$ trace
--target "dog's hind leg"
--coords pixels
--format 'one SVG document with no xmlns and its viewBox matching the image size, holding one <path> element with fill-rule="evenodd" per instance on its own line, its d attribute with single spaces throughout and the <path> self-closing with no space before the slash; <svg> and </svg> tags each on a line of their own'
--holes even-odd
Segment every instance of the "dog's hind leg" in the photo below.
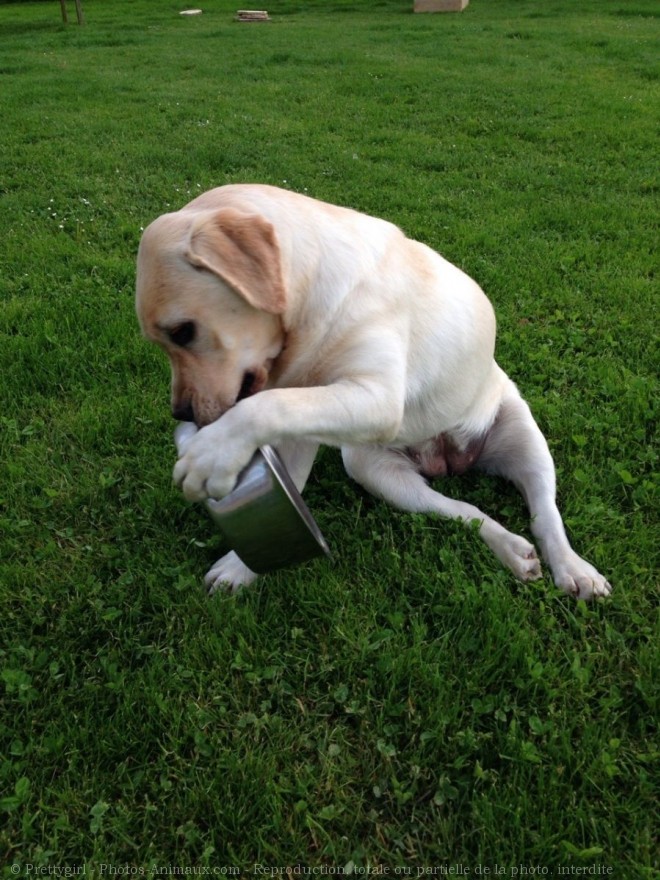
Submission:
<svg viewBox="0 0 660 880">
<path fill-rule="evenodd" d="M 442 517 L 460 520 L 467 524 L 474 522 L 479 524 L 479 534 L 504 565 L 522 581 L 535 580 L 541 576 L 540 564 L 534 548 L 527 540 L 508 531 L 473 505 L 450 499 L 432 489 L 418 471 L 414 462 L 401 451 L 373 446 L 348 446 L 342 448 L 344 464 L 348 474 L 371 493 L 406 511 L 434 514 Z"/>
<path fill-rule="evenodd" d="M 231 551 L 216 562 L 208 572 L 204 579 L 209 596 L 220 590 L 234 593 L 253 582 L 259 576 L 244 564 L 235 552 Z M 302 493 L 314 461 L 319 444 L 306 440 L 294 440 L 282 444 L 278 447 L 278 451 L 298 491 Z"/>
<path fill-rule="evenodd" d="M 606 579 L 589 563 L 580 557 L 570 546 L 556 502 L 555 468 L 546 440 L 536 423 L 527 404 L 520 396 L 512 382 L 504 397 L 495 422 L 488 435 L 476 467 L 511 480 L 522 493 L 532 517 L 531 527 L 544 559 L 550 567 L 555 584 L 564 591 L 578 598 L 587 599 L 609 595 L 611 588 Z"/>
</svg>

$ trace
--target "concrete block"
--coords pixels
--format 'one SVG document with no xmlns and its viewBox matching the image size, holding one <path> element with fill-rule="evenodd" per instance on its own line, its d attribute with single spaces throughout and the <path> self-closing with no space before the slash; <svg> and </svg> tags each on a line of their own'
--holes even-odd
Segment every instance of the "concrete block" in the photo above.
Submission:
<svg viewBox="0 0 660 880">
<path fill-rule="evenodd" d="M 468 4 L 470 0 L 414 0 L 414 12 L 455 12 L 462 11 Z"/>
</svg>

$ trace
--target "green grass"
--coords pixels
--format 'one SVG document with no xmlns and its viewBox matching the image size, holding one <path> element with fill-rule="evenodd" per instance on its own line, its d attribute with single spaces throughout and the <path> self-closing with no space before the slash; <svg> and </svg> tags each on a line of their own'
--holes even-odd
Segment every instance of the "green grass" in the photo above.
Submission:
<svg viewBox="0 0 660 880">
<path fill-rule="evenodd" d="M 85 865 L 89 876 L 100 876 L 102 863 L 119 868 L 297 866 L 389 873 L 491 868 L 491 876 L 560 876 L 559 870 L 607 869 L 623 880 L 657 877 L 657 446 L 657 203 L 658 21 L 654 0 L 474 0 L 461 15 L 413 16 L 410 3 L 279 0 L 269 25 L 236 24 L 231 3 L 215 0 L 200 17 L 182 18 L 175 2 L 83 0 L 87 24 L 62 26 L 55 2 L 0 4 L 0 296 L 0 689 L 0 876 Z M 513 581 L 469 530 L 393 511 L 347 482 L 335 449 L 322 452 L 306 497 L 334 551 L 334 560 L 268 576 L 239 598 L 203 596 L 201 577 L 223 548 L 208 519 L 173 491 L 167 364 L 140 338 L 133 310 L 134 260 L 142 226 L 203 190 L 230 181 L 268 181 L 389 218 L 477 277 L 495 303 L 500 325 L 498 358 L 531 403 L 556 457 L 562 508 L 575 546 L 611 579 L 613 599 L 589 608 L 558 595 L 549 579 L 525 587 Z M 517 531 L 530 534 L 522 501 L 507 484 L 470 475 L 443 488 L 478 504 Z"/>
</svg>

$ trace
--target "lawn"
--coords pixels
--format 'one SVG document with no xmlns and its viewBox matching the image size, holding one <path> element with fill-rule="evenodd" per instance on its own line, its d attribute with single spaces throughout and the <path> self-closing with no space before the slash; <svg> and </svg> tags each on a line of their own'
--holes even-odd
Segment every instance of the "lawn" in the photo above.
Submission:
<svg viewBox="0 0 660 880">
<path fill-rule="evenodd" d="M 63 25 L 56 2 L 0 2 L 0 526 L 0 876 L 117 876 L 189 873 L 272 876 L 276 870 L 357 876 L 609 876 L 622 879 L 658 878 L 658 706 L 657 347 L 658 118 L 660 31 L 655 0 L 473 0 L 462 14 L 412 15 L 411 4 L 392 0 L 277 0 L 268 24 L 238 24 L 228 0 L 211 0 L 199 16 L 182 17 L 171 0 L 82 0 L 87 23 Z M 203 594 L 202 575 L 224 548 L 209 519 L 174 490 L 168 365 L 139 335 L 133 304 L 135 255 L 143 226 L 209 187 L 236 181 L 266 181 L 388 218 L 468 271 L 489 292 L 499 319 L 498 360 L 519 385 L 547 435 L 557 464 L 560 501 L 574 545 L 614 584 L 612 599 L 589 606 L 560 595 L 549 578 L 522 586 L 463 527 L 394 511 L 348 482 L 337 449 L 323 449 L 305 494 L 334 556 L 265 577 L 238 597 Z M 522 499 L 505 483 L 469 475 L 443 483 L 443 492 L 473 502 L 518 533 L 530 535 Z"/>
</svg>

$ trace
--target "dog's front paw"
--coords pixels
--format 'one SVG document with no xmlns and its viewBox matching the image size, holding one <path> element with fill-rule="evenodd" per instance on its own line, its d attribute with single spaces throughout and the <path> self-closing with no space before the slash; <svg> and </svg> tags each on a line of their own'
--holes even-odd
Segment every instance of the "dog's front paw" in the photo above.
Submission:
<svg viewBox="0 0 660 880">
<path fill-rule="evenodd" d="M 568 594 L 578 599 L 588 600 L 610 596 L 612 588 L 608 581 L 588 562 L 572 552 L 570 556 L 568 556 L 553 568 L 553 576 L 556 586 Z"/>
<path fill-rule="evenodd" d="M 174 468 L 173 479 L 176 485 L 180 487 L 186 499 L 193 502 L 211 498 L 219 499 L 230 493 L 234 487 L 239 473 L 248 462 L 254 450 L 248 445 L 236 441 L 236 435 L 232 438 L 220 423 L 217 422 L 200 430 L 186 445 Z"/>
<path fill-rule="evenodd" d="M 217 591 L 225 591 L 231 593 L 236 593 L 254 581 L 258 575 L 248 568 L 240 559 L 235 552 L 231 551 L 216 562 L 206 575 L 204 579 L 208 594 L 212 595 Z"/>
</svg>

